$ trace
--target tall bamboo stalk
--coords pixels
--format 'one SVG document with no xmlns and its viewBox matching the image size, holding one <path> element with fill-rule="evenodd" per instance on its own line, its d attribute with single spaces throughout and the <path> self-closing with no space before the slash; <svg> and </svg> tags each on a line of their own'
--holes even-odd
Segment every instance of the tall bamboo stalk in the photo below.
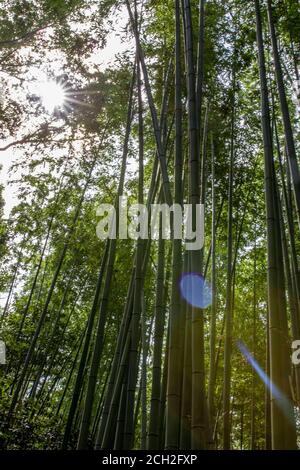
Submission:
<svg viewBox="0 0 300 470">
<path fill-rule="evenodd" d="M 212 183 L 211 181 L 212 189 L 212 224 L 211 247 L 211 278 L 212 300 L 211 310 L 210 329 L 210 362 L 209 369 L 208 392 L 208 409 L 211 422 L 213 422 L 215 413 L 214 403 L 216 372 L 215 368 L 216 356 L 216 284 L 216 206 L 215 183 L 215 153 L 213 136 L 211 133 L 211 163 Z"/>
<path fill-rule="evenodd" d="M 101 295 L 100 301 L 98 321 L 95 338 L 94 345 L 88 379 L 87 389 L 85 398 L 84 407 L 77 447 L 78 449 L 82 449 L 86 448 L 89 434 L 89 429 L 94 399 L 94 396 L 103 346 L 104 331 L 106 322 L 106 317 L 112 277 L 116 252 L 116 239 L 107 240 L 109 246 L 107 266 L 104 280 L 103 281 L 103 291 Z M 119 199 L 123 194 L 127 161 L 129 140 L 131 128 L 133 103 L 133 91 L 136 78 L 136 64 L 134 67 L 129 94 L 129 101 L 127 113 L 127 118 L 126 129 L 123 147 L 123 151 L 121 168 L 117 194 L 115 204 L 115 218 L 114 222 L 116 226 L 116 234 L 118 231 L 119 209 L 120 211 Z M 96 290 L 91 316 L 94 316 L 98 305 L 98 300 L 100 292 L 100 286 Z M 101 283 L 103 275 L 101 268 L 99 275 L 98 287 Z"/>
<path fill-rule="evenodd" d="M 278 47 L 275 28 L 273 19 L 272 6 L 272 0 L 267 0 L 268 21 L 272 45 L 275 70 L 279 99 L 283 122 L 285 135 L 287 152 L 292 179 L 299 226 L 300 228 L 300 175 L 296 152 L 292 127 L 287 99 L 284 84 L 283 76 Z"/>
<path fill-rule="evenodd" d="M 158 253 L 158 264 L 157 269 L 156 292 L 155 317 L 154 345 L 153 356 L 152 379 L 152 383 L 150 409 L 150 416 L 148 436 L 148 446 L 147 448 L 152 450 L 159 449 L 159 423 L 161 403 L 160 401 L 161 395 L 161 370 L 162 354 L 164 331 L 164 325 L 165 321 L 164 316 L 165 311 L 164 302 L 164 289 L 165 249 L 165 241 L 162 237 L 162 214 L 160 214 L 159 242 Z"/>
<path fill-rule="evenodd" d="M 270 119 L 269 100 L 266 73 L 264 47 L 260 7 L 259 0 L 255 0 L 256 26 L 261 96 L 262 128 L 263 132 L 265 171 L 265 188 L 267 223 L 268 280 L 269 325 L 270 345 L 270 372 L 271 380 L 281 391 L 285 396 L 284 412 L 274 396 L 274 392 L 271 388 L 271 411 L 272 449 L 296 449 L 296 436 L 294 412 L 290 398 L 291 397 L 289 379 L 290 361 L 288 347 L 286 340 L 288 336 L 284 294 L 284 280 L 282 254 L 282 247 L 279 239 L 280 231 L 280 226 L 278 206 L 278 197 L 275 176 Z"/>
<path fill-rule="evenodd" d="M 224 363 L 223 396 L 223 446 L 225 450 L 230 449 L 231 430 L 230 421 L 230 414 L 231 410 L 230 406 L 231 396 L 231 367 L 232 345 L 232 332 L 233 328 L 232 319 L 233 310 L 232 301 L 233 277 L 232 266 L 233 238 L 233 176 L 235 147 L 235 86 L 235 64 L 233 64 L 232 94 L 231 113 L 231 131 L 230 154 L 229 172 L 228 195 L 228 208 L 227 231 L 227 275 L 226 298 L 225 321 Z"/>
</svg>

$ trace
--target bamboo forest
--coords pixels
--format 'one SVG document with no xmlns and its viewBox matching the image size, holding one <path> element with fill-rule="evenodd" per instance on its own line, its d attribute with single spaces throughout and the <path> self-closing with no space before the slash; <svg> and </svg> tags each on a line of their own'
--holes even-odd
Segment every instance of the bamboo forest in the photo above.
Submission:
<svg viewBox="0 0 300 470">
<path fill-rule="evenodd" d="M 20 450 L 89 451 L 296 450 L 300 445 L 300 70 L 300 3 L 294 0 L 0 0 L 0 447 L 2 451 Z M 158 211 L 155 231 L 149 214 Z"/>
</svg>

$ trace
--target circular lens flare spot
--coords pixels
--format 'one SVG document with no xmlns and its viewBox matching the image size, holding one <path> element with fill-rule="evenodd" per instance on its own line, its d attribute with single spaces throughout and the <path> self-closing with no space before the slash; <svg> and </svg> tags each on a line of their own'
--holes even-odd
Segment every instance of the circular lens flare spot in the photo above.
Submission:
<svg viewBox="0 0 300 470">
<path fill-rule="evenodd" d="M 197 273 L 189 273 L 182 276 L 180 282 L 180 291 L 182 296 L 185 300 L 187 302 L 194 307 L 204 309 L 211 305 L 212 299 L 212 290 L 208 282 L 204 278 L 203 276 Z"/>
</svg>

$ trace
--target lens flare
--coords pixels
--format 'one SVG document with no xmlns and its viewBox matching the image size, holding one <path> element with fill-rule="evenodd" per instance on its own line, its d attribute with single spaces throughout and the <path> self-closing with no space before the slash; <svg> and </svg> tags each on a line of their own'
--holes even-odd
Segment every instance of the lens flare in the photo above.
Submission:
<svg viewBox="0 0 300 470">
<path fill-rule="evenodd" d="M 182 275 L 180 282 L 180 291 L 182 296 L 185 300 L 187 302 L 194 307 L 205 309 L 211 304 L 212 300 L 212 291 L 210 286 L 203 276 L 197 273 L 188 273 Z"/>
<path fill-rule="evenodd" d="M 273 383 L 269 377 L 260 366 L 253 356 L 249 351 L 242 341 L 237 341 L 237 346 L 240 351 L 254 370 L 264 383 L 270 391 L 276 402 L 278 406 L 285 415 L 293 422 L 293 404 L 278 387 Z"/>
</svg>

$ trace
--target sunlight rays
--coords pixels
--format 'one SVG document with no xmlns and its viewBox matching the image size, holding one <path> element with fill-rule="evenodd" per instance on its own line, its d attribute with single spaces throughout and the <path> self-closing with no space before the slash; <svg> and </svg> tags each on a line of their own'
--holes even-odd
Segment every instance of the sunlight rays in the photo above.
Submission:
<svg viewBox="0 0 300 470">
<path fill-rule="evenodd" d="M 80 95 L 87 96 L 100 93 L 97 91 L 91 91 L 87 90 L 75 91 L 62 82 L 54 80 L 45 80 L 35 84 L 34 92 L 39 98 L 45 110 L 48 114 L 52 114 L 56 110 L 65 110 L 70 111 L 72 108 L 72 104 L 91 108 L 93 106 L 82 99 L 80 99 Z"/>
</svg>

